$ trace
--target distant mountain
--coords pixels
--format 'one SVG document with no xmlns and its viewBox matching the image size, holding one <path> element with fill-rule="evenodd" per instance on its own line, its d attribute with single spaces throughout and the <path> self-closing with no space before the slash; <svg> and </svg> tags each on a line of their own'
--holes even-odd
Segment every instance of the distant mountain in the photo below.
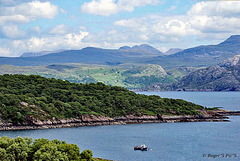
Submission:
<svg viewBox="0 0 240 161">
<path fill-rule="evenodd" d="M 118 49 L 122 50 L 127 49 L 131 49 L 131 47 L 129 46 L 123 46 Z"/>
<path fill-rule="evenodd" d="M 184 77 L 177 83 L 172 86 L 173 90 L 187 90 L 187 91 L 191 90 L 206 91 L 240 91 L 240 55 L 237 55 L 232 58 L 223 61 L 217 65 L 216 66 L 212 66 L 207 68 L 198 70 Z"/>
<path fill-rule="evenodd" d="M 93 64 L 97 64 L 118 65 L 124 63 L 131 63 L 135 62 L 137 63 L 157 55 L 159 55 L 155 53 L 149 54 L 149 52 L 145 52 L 146 50 L 150 50 L 152 48 L 144 45 L 140 45 L 139 49 L 133 49 L 130 51 L 123 49 L 116 50 L 112 49 L 105 49 L 90 47 L 84 48 L 81 50 L 67 50 L 59 52 L 49 54 L 41 56 L 27 57 L 0 57 L 0 65 L 7 65 L 28 66 L 35 66 L 51 64 L 62 63 L 78 63 Z"/>
<path fill-rule="evenodd" d="M 142 56 L 159 56 L 163 55 L 163 53 L 157 49 L 147 44 L 142 44 L 140 45 L 136 45 L 132 47 L 126 46 L 120 47 L 119 49 L 120 51 L 131 52 L 137 53 Z"/>
<path fill-rule="evenodd" d="M 125 46 L 118 49 L 106 49 L 90 47 L 84 48 L 81 50 L 67 50 L 53 53 L 41 56 L 27 57 L 18 57 L 12 58 L 4 57 L 0 57 L 0 65 L 7 65 L 30 66 L 34 66 L 51 64 L 62 63 L 75 63 L 96 64 L 117 65 L 127 63 L 156 64 L 160 65 L 166 70 L 182 67 L 184 68 L 187 67 L 206 67 L 216 65 L 220 62 L 226 59 L 234 56 L 240 54 L 240 35 L 234 35 L 229 38 L 225 41 L 217 45 L 200 46 L 193 48 L 186 49 L 171 55 L 164 55 L 163 53 L 147 44 L 138 45 L 131 47 Z"/>
<path fill-rule="evenodd" d="M 147 63 L 160 64 L 165 69 L 180 67 L 186 67 L 190 66 L 195 67 L 207 67 L 212 65 L 216 65 L 221 61 L 234 56 L 240 54 L 240 35 L 233 35 L 223 42 L 217 45 L 213 45 L 201 46 L 196 47 L 187 49 L 184 50 L 171 55 L 165 56 L 161 56 L 147 60 L 147 61 L 144 62 Z"/>
<path fill-rule="evenodd" d="M 163 54 L 167 55 L 171 55 L 184 50 L 185 49 L 175 48 L 171 48 Z"/>
<path fill-rule="evenodd" d="M 53 53 L 59 53 L 63 51 L 66 51 L 64 50 L 57 50 L 55 51 L 47 51 L 33 52 L 28 52 L 24 53 L 19 57 L 32 57 L 41 56 Z"/>
</svg>

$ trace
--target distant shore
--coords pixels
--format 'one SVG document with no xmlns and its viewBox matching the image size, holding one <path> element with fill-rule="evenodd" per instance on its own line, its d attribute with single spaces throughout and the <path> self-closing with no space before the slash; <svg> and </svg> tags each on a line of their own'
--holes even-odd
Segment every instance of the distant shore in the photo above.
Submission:
<svg viewBox="0 0 240 161">
<path fill-rule="evenodd" d="M 105 116 L 99 115 L 98 116 L 94 115 L 82 115 L 81 117 L 77 118 L 67 119 L 42 121 L 38 120 L 33 121 L 31 124 L 19 125 L 13 125 L 10 123 L 0 123 L 0 131 L 26 130 L 44 129 L 63 128 L 75 127 L 88 126 L 112 125 L 138 124 L 147 123 L 163 123 L 186 122 L 227 122 L 229 121 L 227 116 L 232 115 L 240 115 L 240 111 L 228 111 L 220 110 L 218 111 L 214 111 L 206 113 L 203 115 L 191 115 L 179 116 L 159 115 L 155 116 L 145 115 L 139 116 L 129 115 L 120 117 L 110 118 Z"/>
</svg>

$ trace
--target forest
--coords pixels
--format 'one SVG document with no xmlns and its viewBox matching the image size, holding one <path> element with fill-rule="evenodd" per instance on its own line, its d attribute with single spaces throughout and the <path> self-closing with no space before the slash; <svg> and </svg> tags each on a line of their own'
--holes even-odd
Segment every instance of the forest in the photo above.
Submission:
<svg viewBox="0 0 240 161">
<path fill-rule="evenodd" d="M 52 78 L 46 78 L 35 75 L 12 75 L 6 74 L 0 76 L 0 121 L 7 121 L 17 125 L 21 125 L 25 123 L 29 117 L 37 118 L 40 120 L 46 120 L 54 118 L 61 119 L 78 117 L 84 114 L 91 114 L 108 116 L 110 117 L 123 116 L 131 114 L 139 116 L 146 114 L 151 115 L 163 114 L 170 115 L 193 115 L 198 114 L 197 110 L 205 108 L 201 106 L 193 103 L 178 99 L 173 99 L 163 98 L 153 95 L 149 96 L 135 93 L 125 88 L 106 85 L 100 82 L 87 84 L 71 83 L 69 81 L 59 80 Z M 23 106 L 24 104 L 28 104 L 28 106 Z"/>
</svg>

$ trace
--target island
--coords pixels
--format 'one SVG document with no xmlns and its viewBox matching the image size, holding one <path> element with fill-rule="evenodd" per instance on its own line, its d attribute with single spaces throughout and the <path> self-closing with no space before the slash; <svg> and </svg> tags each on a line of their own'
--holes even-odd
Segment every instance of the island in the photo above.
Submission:
<svg viewBox="0 0 240 161">
<path fill-rule="evenodd" d="M 105 85 L 102 82 L 85 84 L 71 83 L 68 81 L 51 78 L 46 78 L 36 75 L 14 75 L 6 74 L 0 76 L 0 130 L 17 130 L 38 129 L 55 128 L 70 127 L 85 126 L 108 125 L 126 124 L 147 123 L 182 122 L 213 121 L 228 121 L 226 115 L 239 115 L 240 112 L 227 111 L 214 108 L 209 108 L 179 99 L 162 98 L 154 95 L 149 96 L 135 93 L 127 89 L 121 87 Z"/>
</svg>

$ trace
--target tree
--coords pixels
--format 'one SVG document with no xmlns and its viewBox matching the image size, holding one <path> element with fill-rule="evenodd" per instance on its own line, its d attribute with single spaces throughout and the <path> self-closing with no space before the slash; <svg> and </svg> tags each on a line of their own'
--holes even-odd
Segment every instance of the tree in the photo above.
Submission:
<svg viewBox="0 0 240 161">
<path fill-rule="evenodd" d="M 47 139 L 42 138 L 40 139 L 36 139 L 32 144 L 32 139 L 30 138 L 24 138 L 18 137 L 16 138 L 0 137 L 0 160 L 7 161 L 82 161 L 80 160 L 92 161 L 93 159 L 92 157 L 93 155 L 91 150 L 84 150 L 81 154 L 77 145 L 73 144 L 69 144 L 64 141 L 60 141 L 56 139 L 51 141 Z"/>
<path fill-rule="evenodd" d="M 81 154 L 81 158 L 86 160 L 87 161 L 92 161 L 93 160 L 92 157 L 93 155 L 91 150 L 84 150 Z"/>
</svg>

